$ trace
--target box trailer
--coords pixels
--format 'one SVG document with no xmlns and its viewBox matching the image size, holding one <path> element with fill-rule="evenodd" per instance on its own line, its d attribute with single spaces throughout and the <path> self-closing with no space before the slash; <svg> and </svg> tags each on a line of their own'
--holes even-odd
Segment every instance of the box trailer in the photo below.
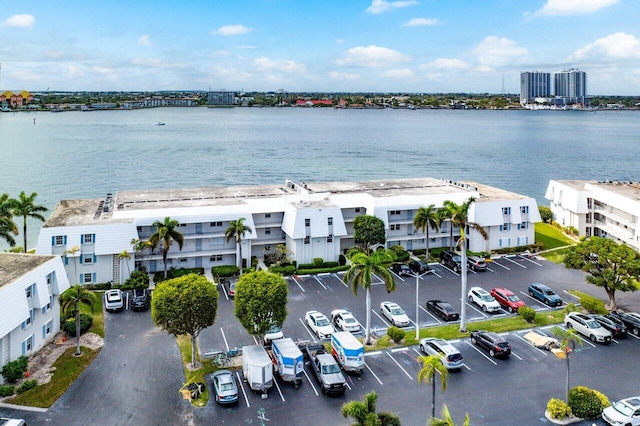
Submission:
<svg viewBox="0 0 640 426">
<path fill-rule="evenodd" d="M 304 374 L 304 359 L 302 351 L 292 339 L 289 338 L 275 339 L 271 342 L 272 348 L 272 356 L 274 367 L 280 376 L 285 381 L 292 382 L 297 390 L 302 381 Z"/>
<path fill-rule="evenodd" d="M 361 376 L 364 365 L 364 345 L 348 331 L 342 331 L 340 332 L 336 332 L 331 335 L 331 350 L 333 355 L 344 370 L 348 372 L 354 372 Z"/>
<path fill-rule="evenodd" d="M 253 391 L 259 391 L 265 393 L 273 386 L 273 365 L 271 359 L 263 347 L 259 345 L 252 345 L 242 347 L 243 377 L 247 382 Z"/>
</svg>

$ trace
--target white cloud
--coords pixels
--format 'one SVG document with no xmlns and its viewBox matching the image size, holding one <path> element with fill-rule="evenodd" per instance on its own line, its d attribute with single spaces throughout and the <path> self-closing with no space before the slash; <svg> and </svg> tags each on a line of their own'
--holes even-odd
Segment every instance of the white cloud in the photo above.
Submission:
<svg viewBox="0 0 640 426">
<path fill-rule="evenodd" d="M 434 61 L 420 66 L 420 69 L 431 70 L 456 71 L 464 71 L 470 69 L 470 65 L 462 60 L 454 58 L 439 58 Z"/>
<path fill-rule="evenodd" d="M 112 68 L 97 66 L 97 65 L 92 67 L 92 70 L 98 73 L 103 74 L 110 74 L 114 72 L 115 70 Z"/>
<path fill-rule="evenodd" d="M 402 25 L 404 26 L 430 26 L 439 24 L 437 19 L 429 18 L 413 18 Z"/>
<path fill-rule="evenodd" d="M 66 76 L 70 78 L 74 78 L 83 77 L 85 74 L 83 70 L 75 66 L 72 65 L 68 67 L 66 72 Z"/>
<path fill-rule="evenodd" d="M 65 55 L 61 52 L 57 51 L 45 51 L 44 53 L 45 57 L 53 59 L 59 59 L 63 57 Z"/>
<path fill-rule="evenodd" d="M 149 34 L 145 34 L 140 36 L 137 42 L 138 45 L 145 46 L 152 46 L 152 43 L 150 39 L 151 36 Z"/>
<path fill-rule="evenodd" d="M 280 71 L 290 73 L 305 73 L 307 69 L 305 64 L 297 63 L 294 61 L 289 60 L 281 61 L 275 61 L 265 57 L 253 59 L 253 63 L 256 69 L 261 72 L 267 72 Z"/>
<path fill-rule="evenodd" d="M 171 63 L 163 61 L 153 58 L 135 58 L 131 60 L 131 64 L 151 68 L 184 68 L 186 64 L 180 63 Z"/>
<path fill-rule="evenodd" d="M 352 73 L 345 73 L 332 71 L 328 73 L 328 74 L 331 79 L 338 80 L 357 80 L 361 78 L 362 77 L 358 74 Z"/>
<path fill-rule="evenodd" d="M 537 15 L 549 16 L 566 15 L 572 15 L 592 13 L 617 3 L 620 0 L 547 0 L 544 6 L 539 10 L 534 13 Z"/>
<path fill-rule="evenodd" d="M 219 51 L 215 51 L 210 54 L 209 57 L 214 58 L 218 57 L 222 57 L 229 56 L 230 54 L 230 52 L 222 50 L 217 50 Z"/>
<path fill-rule="evenodd" d="M 32 15 L 28 14 L 17 14 L 19 15 L 14 15 L 10 17 L 3 22 L 3 26 L 31 29 L 35 23 L 35 19 Z"/>
<path fill-rule="evenodd" d="M 216 35 L 215 34 L 223 36 L 233 36 L 238 35 L 245 34 L 251 31 L 251 28 L 238 24 L 236 25 L 228 25 L 220 27 L 216 30 L 212 31 L 212 34 Z"/>
<path fill-rule="evenodd" d="M 633 35 L 620 32 L 596 40 L 595 42 L 587 45 L 575 51 L 569 59 L 570 61 L 581 60 L 587 58 L 598 58 L 605 57 L 619 59 L 636 59 L 640 58 L 640 40 Z"/>
<path fill-rule="evenodd" d="M 508 63 L 512 64 L 527 57 L 529 53 L 525 47 L 520 46 L 515 42 L 506 38 L 501 38 L 494 36 L 488 36 L 474 48 L 472 52 L 476 57 L 480 65 L 491 66 L 500 66 Z"/>
<path fill-rule="evenodd" d="M 401 79 L 414 77 L 414 75 L 413 71 L 409 69 L 390 69 L 381 73 L 381 76 L 387 78 Z"/>
<path fill-rule="evenodd" d="M 347 51 L 347 55 L 342 59 L 338 60 L 338 65 L 348 65 L 374 67 L 383 66 L 392 63 L 408 61 L 412 58 L 395 50 L 383 47 L 372 45 L 367 47 L 359 46 L 351 48 Z"/>
<path fill-rule="evenodd" d="M 251 49 L 255 49 L 258 47 L 251 45 L 237 45 L 239 46 L 235 46 L 239 49 L 247 50 Z"/>
<path fill-rule="evenodd" d="M 414 5 L 418 5 L 418 2 L 414 0 L 399 0 L 395 1 L 379 0 L 372 0 L 371 4 L 366 10 L 367 13 L 374 14 L 378 14 L 390 11 L 397 8 L 403 8 Z"/>
<path fill-rule="evenodd" d="M 343 44 L 344 42 L 344 40 L 342 39 L 336 39 L 336 44 Z"/>
</svg>

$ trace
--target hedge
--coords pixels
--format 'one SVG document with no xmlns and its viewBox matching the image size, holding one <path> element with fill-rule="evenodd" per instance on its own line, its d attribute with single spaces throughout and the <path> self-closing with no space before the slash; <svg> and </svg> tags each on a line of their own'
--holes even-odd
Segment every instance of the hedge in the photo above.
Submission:
<svg viewBox="0 0 640 426">
<path fill-rule="evenodd" d="M 35 379 L 30 379 L 32 380 L 25 380 L 16 390 L 16 394 L 21 394 L 26 391 L 35 387 L 37 383 Z"/>
<path fill-rule="evenodd" d="M 568 404 L 575 416 L 585 419 L 595 419 L 599 417 L 603 409 L 603 396 L 598 395 L 594 390 L 584 386 L 578 386 L 573 388 L 569 391 Z"/>
<path fill-rule="evenodd" d="M 74 337 L 76 336 L 76 324 L 75 317 L 71 317 L 64 322 L 63 327 L 64 331 L 71 336 Z M 82 314 L 80 316 L 80 326 L 81 334 L 87 331 L 91 327 L 93 319 L 92 315 Z"/>
<path fill-rule="evenodd" d="M 194 273 L 200 275 L 204 275 L 204 268 L 179 268 L 177 269 L 173 268 L 167 271 L 167 280 Z M 154 282 L 158 283 L 159 282 L 164 281 L 164 271 L 158 271 L 154 273 Z"/>
<path fill-rule="evenodd" d="M 512 247 L 499 249 L 495 250 L 495 253 L 500 254 L 519 253 L 524 252 L 528 250 L 532 252 L 536 252 L 543 249 L 543 243 L 537 241 L 536 243 L 529 245 Z"/>
<path fill-rule="evenodd" d="M 211 268 L 212 274 L 215 277 L 233 277 L 239 275 L 239 268 L 234 265 L 222 265 L 220 266 L 215 266 Z"/>
<path fill-rule="evenodd" d="M 0 397 L 4 397 L 11 396 L 15 393 L 15 386 L 0 386 Z"/>
<path fill-rule="evenodd" d="M 301 274 L 308 275 L 318 274 L 323 273 L 335 273 L 348 270 L 351 267 L 347 265 L 343 265 L 345 266 L 339 266 L 328 268 L 309 269 L 301 270 L 296 271 Z"/>
<path fill-rule="evenodd" d="M 571 409 L 565 401 L 555 398 L 551 398 L 547 404 L 547 411 L 552 419 L 562 420 L 570 416 L 572 413 Z"/>
<path fill-rule="evenodd" d="M 20 356 L 19 358 L 6 364 L 2 368 L 1 373 L 4 378 L 10 383 L 15 383 L 23 377 L 24 373 L 27 369 L 28 363 L 28 358 L 25 356 Z"/>
</svg>

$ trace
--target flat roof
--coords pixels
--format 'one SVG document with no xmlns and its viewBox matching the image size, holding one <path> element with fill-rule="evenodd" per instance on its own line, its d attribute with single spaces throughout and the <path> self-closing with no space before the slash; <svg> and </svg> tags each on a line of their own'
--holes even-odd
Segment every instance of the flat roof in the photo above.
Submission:
<svg viewBox="0 0 640 426">
<path fill-rule="evenodd" d="M 12 253 L 4 252 L 0 254 L 0 287 L 7 284 L 14 282 L 22 276 L 52 259 L 56 257 L 52 255 L 42 255 L 18 253 Z"/>
<path fill-rule="evenodd" d="M 464 183 L 477 188 L 478 192 L 480 193 L 480 197 L 475 202 L 491 201 L 506 200 L 513 200 L 528 199 L 532 197 L 530 197 L 502 189 L 478 183 L 469 181 Z"/>
<path fill-rule="evenodd" d="M 640 182 L 626 181 L 617 181 L 609 180 L 605 181 L 575 180 L 555 180 L 558 182 L 577 190 L 584 191 L 590 191 L 586 186 L 589 185 L 593 187 L 605 190 L 635 201 L 640 201 Z"/>
</svg>

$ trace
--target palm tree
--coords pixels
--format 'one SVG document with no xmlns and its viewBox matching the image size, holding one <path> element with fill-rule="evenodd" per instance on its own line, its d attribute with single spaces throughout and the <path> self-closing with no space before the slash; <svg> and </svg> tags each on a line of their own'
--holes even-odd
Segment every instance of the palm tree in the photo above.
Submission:
<svg viewBox="0 0 640 426">
<path fill-rule="evenodd" d="M 130 277 L 131 273 L 129 265 L 129 261 L 131 258 L 131 254 L 126 250 L 124 250 L 116 256 L 121 262 L 124 258 L 126 260 L 125 263 L 127 266 L 127 267 L 129 275 Z"/>
<path fill-rule="evenodd" d="M 35 199 L 38 193 L 34 192 L 28 197 L 23 190 L 19 195 L 18 199 L 14 200 L 13 205 L 13 212 L 14 216 L 23 216 L 23 228 L 24 250 L 25 254 L 27 251 L 27 221 L 28 217 L 34 218 L 44 222 L 45 218 L 41 213 L 49 210 L 44 206 L 35 204 Z"/>
<path fill-rule="evenodd" d="M 78 280 L 77 270 L 77 266 L 76 261 L 77 257 L 74 255 L 80 250 L 79 246 L 76 245 L 66 250 L 62 253 L 62 257 L 68 258 L 70 256 L 72 257 L 74 264 L 74 279 L 71 281 L 75 281 L 77 283 L 78 283 L 77 278 Z"/>
<path fill-rule="evenodd" d="M 556 326 L 555 326 L 550 330 L 554 336 L 559 339 L 559 343 L 561 348 L 564 352 L 567 363 L 566 392 L 566 401 L 568 401 L 570 386 L 570 354 L 576 345 L 581 346 L 582 344 L 582 340 L 577 333 L 575 329 L 571 328 L 566 329 Z"/>
<path fill-rule="evenodd" d="M 167 256 L 173 240 L 177 242 L 179 246 L 179 250 L 182 250 L 184 242 L 184 236 L 176 229 L 180 223 L 176 220 L 172 220 L 168 215 L 163 222 L 156 221 L 151 225 L 156 228 L 156 232 L 149 237 L 148 243 L 153 247 L 157 247 L 160 242 L 162 242 L 164 273 L 164 279 L 167 279 Z"/>
<path fill-rule="evenodd" d="M 246 219 L 243 217 L 236 220 L 230 220 L 229 225 L 225 231 L 225 240 L 227 243 L 231 240 L 234 239 L 236 243 L 237 258 L 236 263 L 240 270 L 240 274 L 241 276 L 243 271 L 242 264 L 242 248 L 241 244 L 246 232 L 250 234 L 254 231 L 251 228 L 243 223 Z"/>
<path fill-rule="evenodd" d="M 13 235 L 18 235 L 18 228 L 13 220 L 14 214 L 13 215 L 14 200 L 10 199 L 8 194 L 5 193 L 0 196 L 0 238 L 4 239 L 12 248 L 16 243 Z"/>
<path fill-rule="evenodd" d="M 370 290 L 373 276 L 378 275 L 382 278 L 388 293 L 395 291 L 395 281 L 391 273 L 388 268 L 393 262 L 394 258 L 387 250 L 379 250 L 370 255 L 361 252 L 357 252 L 353 254 L 350 260 L 351 264 L 343 278 L 344 283 L 351 284 L 353 292 L 357 297 L 357 291 L 360 286 L 366 290 L 366 315 L 365 338 L 365 344 L 370 345 L 371 307 L 371 299 Z"/>
<path fill-rule="evenodd" d="M 430 228 L 434 228 L 436 231 L 439 230 L 441 221 L 440 220 L 438 211 L 433 204 L 426 207 L 420 207 L 417 212 L 414 218 L 413 223 L 414 227 L 424 233 L 426 230 L 426 236 L 425 240 L 426 246 L 426 258 L 428 262 L 429 256 L 429 232 Z"/>
<path fill-rule="evenodd" d="M 446 221 L 450 222 L 451 216 L 451 211 L 446 203 L 451 203 L 450 201 L 446 201 L 443 204 L 443 208 L 439 210 L 438 209 L 437 220 L 440 226 Z M 449 240 L 449 249 L 452 249 L 453 242 L 453 225 L 449 222 L 449 231 L 450 235 Z"/>
<path fill-rule="evenodd" d="M 422 367 L 418 374 L 418 382 L 432 383 L 432 413 L 431 418 L 435 419 L 435 390 L 436 392 L 435 377 L 436 373 L 440 375 L 440 379 L 443 393 L 446 390 L 448 374 L 449 374 L 447 369 L 443 364 L 439 356 L 431 355 L 427 356 L 421 356 L 417 359 L 422 365 Z"/>
<path fill-rule="evenodd" d="M 80 285 L 74 285 L 60 295 L 60 300 L 61 308 L 65 316 L 75 312 L 76 320 L 76 350 L 75 355 L 78 356 L 81 354 L 80 347 L 80 305 L 83 304 L 89 306 L 92 313 L 96 303 L 95 294 L 86 289 Z"/>
<path fill-rule="evenodd" d="M 451 416 L 448 406 L 444 404 L 441 412 L 442 418 L 433 418 L 431 421 L 430 426 L 456 426 Z M 466 413 L 463 424 L 463 426 L 470 426 L 470 420 L 469 415 L 470 414 Z"/>
<path fill-rule="evenodd" d="M 354 426 L 400 426 L 400 419 L 395 413 L 386 412 L 376 413 L 376 404 L 378 396 L 375 391 L 365 394 L 363 401 L 350 401 L 343 404 L 341 408 L 341 414 L 345 417 L 352 417 L 355 421 Z"/>
<path fill-rule="evenodd" d="M 451 226 L 457 226 L 460 230 L 460 238 L 456 245 L 460 245 L 461 249 L 461 299 L 460 332 L 466 332 L 466 305 L 465 301 L 467 296 L 467 252 L 465 231 L 468 227 L 473 229 L 482 235 L 484 239 L 488 239 L 488 234 L 480 224 L 468 221 L 468 216 L 470 207 L 476 198 L 471 197 L 460 205 L 448 200 L 443 203 L 452 216 L 450 216 Z"/>
</svg>

